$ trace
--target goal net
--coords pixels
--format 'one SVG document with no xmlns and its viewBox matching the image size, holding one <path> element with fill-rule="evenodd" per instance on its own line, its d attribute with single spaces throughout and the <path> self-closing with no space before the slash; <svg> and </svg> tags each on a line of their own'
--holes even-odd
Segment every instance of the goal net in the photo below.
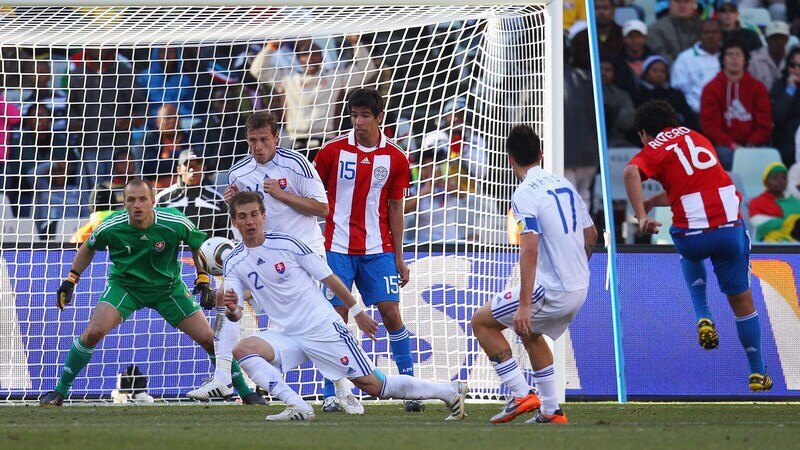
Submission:
<svg viewBox="0 0 800 450">
<path fill-rule="evenodd" d="M 28 6 L 0 7 L 1 81 L 0 159 L 4 162 L 0 211 L 3 247 L 0 262 L 0 399 L 33 399 L 54 387 L 72 341 L 84 328 L 105 284 L 110 262 L 105 252 L 98 252 L 77 287 L 73 305 L 61 312 L 55 306 L 55 294 L 75 255 L 75 248 L 110 211 L 122 209 L 121 188 L 128 179 L 142 176 L 157 185 L 159 206 L 171 205 L 183 210 L 209 235 L 228 235 L 228 220 L 217 201 L 227 182 L 227 170 L 248 152 L 243 121 L 255 110 L 270 110 L 280 119 L 280 145 L 312 157 L 323 142 L 351 128 L 344 106 L 348 91 L 361 86 L 377 87 L 386 99 L 385 132 L 404 147 L 414 172 L 405 221 L 405 256 L 411 269 L 411 283 L 401 291 L 401 312 L 411 338 L 417 376 L 438 380 L 466 379 L 478 398 L 497 398 L 505 393 L 468 325 L 473 311 L 518 279 L 516 248 L 509 241 L 506 222 L 510 195 L 516 184 L 504 155 L 504 137 L 514 123 L 533 124 L 557 163 L 560 139 L 552 120 L 560 109 L 560 56 L 551 36 L 561 39 L 560 12 L 555 22 L 546 1 L 519 4 L 428 6 Z M 107 398 L 127 365 L 135 364 L 148 379 L 148 393 L 157 398 L 181 398 L 213 372 L 205 351 L 150 309 L 135 313 L 99 344 L 88 367 L 76 378 L 71 399 Z M 362 338 L 362 346 L 383 373 L 397 373 L 383 327 L 376 342 Z M 309 398 L 321 395 L 321 376 L 308 364 L 287 374 L 287 380 Z M 268 325 L 268 317 L 247 311 L 242 335 Z M 195 272 L 189 252 L 182 253 L 184 279 L 191 288 Z M 517 353 L 523 348 L 509 335 Z"/>
</svg>

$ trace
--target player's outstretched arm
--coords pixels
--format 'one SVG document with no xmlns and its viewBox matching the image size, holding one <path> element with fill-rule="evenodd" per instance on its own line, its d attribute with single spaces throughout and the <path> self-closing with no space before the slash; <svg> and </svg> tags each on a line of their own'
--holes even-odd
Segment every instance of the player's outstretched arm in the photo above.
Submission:
<svg viewBox="0 0 800 450">
<path fill-rule="evenodd" d="M 337 297 L 341 299 L 345 306 L 349 308 L 351 314 L 354 318 L 359 328 L 372 339 L 376 341 L 375 334 L 378 329 L 378 324 L 372 317 L 366 314 L 361 306 L 335 274 L 331 275 L 321 280 Z"/>
<path fill-rule="evenodd" d="M 596 244 L 598 237 L 598 233 L 596 227 L 592 225 L 583 229 L 584 238 L 584 243 L 585 251 L 587 255 L 587 261 L 590 259 L 593 249 Z"/>
<path fill-rule="evenodd" d="M 67 305 L 71 304 L 75 286 L 78 282 L 81 274 L 89 265 L 92 261 L 96 251 L 84 243 L 78 250 L 71 266 L 69 273 L 62 283 L 57 292 L 57 305 L 62 312 Z"/>
<path fill-rule="evenodd" d="M 519 337 L 526 337 L 533 331 L 531 327 L 532 309 L 532 299 L 535 280 L 538 257 L 538 249 L 539 235 L 534 232 L 523 233 L 520 237 L 520 271 L 521 277 L 519 306 L 513 320 L 514 330 Z"/>
</svg>

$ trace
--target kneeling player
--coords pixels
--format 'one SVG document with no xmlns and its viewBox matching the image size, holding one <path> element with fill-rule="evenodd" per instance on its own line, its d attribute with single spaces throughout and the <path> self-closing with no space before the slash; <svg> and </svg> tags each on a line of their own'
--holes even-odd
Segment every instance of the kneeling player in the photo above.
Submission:
<svg viewBox="0 0 800 450">
<path fill-rule="evenodd" d="M 569 181 L 562 177 L 546 172 L 540 168 L 541 157 L 540 140 L 531 127 L 519 125 L 512 129 L 507 139 L 506 148 L 513 171 L 522 182 L 512 196 L 513 211 L 520 229 L 520 264 L 521 284 L 497 296 L 477 311 L 471 321 L 474 334 L 491 361 L 499 377 L 513 395 L 503 410 L 491 419 L 492 424 L 507 422 L 526 412 L 540 411 L 528 423 L 567 423 L 567 418 L 559 408 L 552 353 L 543 335 L 556 339 L 562 334 L 585 301 L 589 283 L 588 255 L 597 238 L 597 233 L 583 201 Z M 511 327 L 522 339 L 530 359 L 539 396 L 531 389 L 514 359 L 508 342 L 500 332 Z"/>
<path fill-rule="evenodd" d="M 244 239 L 227 258 L 224 268 L 225 301 L 229 320 L 238 321 L 243 313 L 239 302 L 245 290 L 250 290 L 254 299 L 271 318 L 271 328 L 241 341 L 234 347 L 233 354 L 253 381 L 287 404 L 287 409 L 279 414 L 268 416 L 266 420 L 314 420 L 314 410 L 283 382 L 283 374 L 310 359 L 327 379 L 350 378 L 358 388 L 376 397 L 402 399 L 441 399 L 451 408 L 447 421 L 465 418 L 464 403 L 467 387 L 463 382 L 437 383 L 406 376 L 385 375 L 375 369 L 341 319 L 319 289 L 315 280 L 320 280 L 350 308 L 360 329 L 372 337 L 377 330 L 377 323 L 360 308 L 355 299 L 327 265 L 307 246 L 295 238 L 281 233 L 264 233 L 265 209 L 257 193 L 241 192 L 234 196 L 229 208 L 233 223 Z"/>
</svg>

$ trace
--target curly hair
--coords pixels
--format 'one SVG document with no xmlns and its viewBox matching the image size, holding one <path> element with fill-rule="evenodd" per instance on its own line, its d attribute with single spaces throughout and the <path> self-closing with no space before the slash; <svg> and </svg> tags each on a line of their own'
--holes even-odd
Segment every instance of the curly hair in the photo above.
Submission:
<svg viewBox="0 0 800 450">
<path fill-rule="evenodd" d="M 657 136 L 664 128 L 680 126 L 675 111 L 670 104 L 662 100 L 651 100 L 644 103 L 637 108 L 635 113 L 634 126 L 637 131 L 644 131 L 651 136 Z"/>
</svg>

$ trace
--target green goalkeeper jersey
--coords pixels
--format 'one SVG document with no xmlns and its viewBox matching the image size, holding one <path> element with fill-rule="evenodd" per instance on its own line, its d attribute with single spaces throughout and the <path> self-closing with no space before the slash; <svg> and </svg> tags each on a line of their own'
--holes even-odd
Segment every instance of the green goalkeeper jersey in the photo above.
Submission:
<svg viewBox="0 0 800 450">
<path fill-rule="evenodd" d="M 144 230 L 137 229 L 130 224 L 127 210 L 123 210 L 110 215 L 96 228 L 85 244 L 96 251 L 108 248 L 111 265 L 108 278 L 124 286 L 146 291 L 176 286 L 181 281 L 181 264 L 178 258 L 178 250 L 182 241 L 192 249 L 198 249 L 206 238 L 206 234 L 198 229 L 186 216 L 176 209 L 154 207 L 155 221 L 151 226 Z"/>
</svg>

